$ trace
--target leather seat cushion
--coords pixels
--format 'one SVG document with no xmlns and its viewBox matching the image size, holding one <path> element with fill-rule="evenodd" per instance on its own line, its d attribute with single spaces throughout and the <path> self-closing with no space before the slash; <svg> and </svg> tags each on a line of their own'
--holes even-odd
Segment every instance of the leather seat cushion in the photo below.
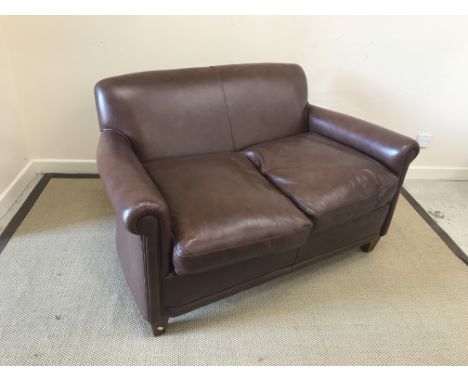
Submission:
<svg viewBox="0 0 468 382">
<path fill-rule="evenodd" d="M 225 153 L 160 159 L 146 163 L 145 168 L 166 199 L 171 214 L 173 237 L 173 251 L 172 258 L 174 270 L 178 274 L 188 274 L 200 272 L 238 262 L 268 253 L 297 248 L 304 243 L 311 229 L 312 223 L 292 202 L 265 179 L 246 157 L 241 153 L 229 152 Z"/>
<path fill-rule="evenodd" d="M 268 179 L 272 182 L 314 221 L 314 232 L 333 226 L 344 223 L 374 210 L 390 202 L 397 190 L 398 184 L 398 178 L 384 166 L 367 156 L 346 146 L 317 134 L 305 133 L 256 145 L 244 151 L 245 155 L 253 162 Z"/>
</svg>

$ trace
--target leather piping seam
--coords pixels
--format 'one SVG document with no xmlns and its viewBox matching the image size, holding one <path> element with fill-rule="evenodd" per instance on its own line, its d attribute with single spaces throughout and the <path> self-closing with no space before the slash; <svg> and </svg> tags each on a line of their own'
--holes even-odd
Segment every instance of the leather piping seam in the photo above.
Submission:
<svg viewBox="0 0 468 382">
<path fill-rule="evenodd" d="M 296 264 L 299 257 L 299 255 L 300 247 L 296 249 L 296 253 L 292 264 Z"/>
<path fill-rule="evenodd" d="M 371 210 L 359 215 L 356 215 L 349 219 L 342 222 L 335 226 L 325 226 L 325 228 L 320 228 L 320 227 L 316 230 L 311 232 L 312 236 L 313 235 L 317 233 L 322 233 L 331 229 L 334 229 L 350 223 L 356 220 L 359 220 L 369 215 L 377 212 L 386 208 L 390 209 L 391 206 L 393 202 L 393 198 L 381 205 L 376 207 Z M 337 210 L 333 210 L 331 211 L 335 211 Z M 318 219 L 320 218 L 315 218 Z"/>
<path fill-rule="evenodd" d="M 163 306 L 162 309 L 167 312 L 168 310 L 171 317 L 176 317 L 186 313 L 190 311 L 193 305 L 200 307 L 206 305 L 205 301 L 215 298 L 215 302 L 218 297 L 223 295 L 228 294 L 233 290 L 235 291 L 242 287 L 258 280 L 262 283 L 264 279 L 268 280 L 271 275 L 279 274 L 280 275 L 286 274 L 290 272 L 294 264 L 290 264 L 278 269 L 264 274 L 256 278 L 250 279 L 241 283 L 214 293 L 208 296 L 202 297 L 181 305 L 173 306 Z M 182 313 L 171 313 L 171 310 L 175 310 L 182 311 Z M 245 288 L 238 290 L 240 291 L 245 290 Z"/>
<path fill-rule="evenodd" d="M 294 262 L 291 266 L 292 270 L 294 270 L 294 266 L 302 263 L 306 263 L 315 260 L 319 260 L 325 257 L 331 253 L 337 253 L 347 248 L 352 248 L 359 245 L 359 243 L 366 242 L 367 240 L 371 240 L 372 238 L 379 237 L 379 232 L 376 233 L 371 235 L 367 235 L 358 239 L 356 239 L 335 249 L 329 250 L 327 250 L 323 252 L 318 253 L 317 256 L 311 258 L 307 258 L 299 261 Z"/>
<path fill-rule="evenodd" d="M 110 132 L 117 133 L 117 134 L 122 136 L 127 140 L 131 147 L 131 142 L 129 137 L 124 133 L 119 130 L 110 128 L 104 128 L 99 130 L 101 131 L 99 132 L 103 133 Z"/>
<path fill-rule="evenodd" d="M 408 169 L 411 162 L 411 161 L 415 159 L 417 155 L 417 150 L 412 150 L 408 152 L 404 161 L 400 167 L 398 175 L 399 181 L 397 191 L 395 196 L 393 197 L 396 198 L 399 194 L 399 189 L 400 191 L 402 184 L 403 186 L 404 177 Z"/>
<path fill-rule="evenodd" d="M 303 114 L 305 131 L 303 132 L 310 132 L 309 119 L 309 110 L 312 105 L 307 102 L 306 101 L 306 105 L 305 105 Z"/>
<path fill-rule="evenodd" d="M 144 268 L 145 296 L 147 304 L 148 316 L 149 321 L 151 322 L 152 316 L 152 311 L 151 307 L 152 307 L 149 291 L 149 281 L 148 274 L 149 276 L 148 267 L 148 263 L 147 248 L 148 250 L 147 236 L 145 235 L 141 235 L 142 252 L 143 254 Z"/>
<path fill-rule="evenodd" d="M 152 214 L 150 213 L 146 213 L 138 218 L 137 222 L 135 223 L 135 227 L 138 227 L 139 223 L 143 218 L 148 217 L 153 217 L 157 219 L 158 223 L 158 233 L 157 231 L 159 241 L 160 243 L 159 249 L 158 270 L 158 274 L 164 274 L 164 276 L 166 276 L 172 272 L 171 270 L 172 266 L 170 259 L 169 258 L 168 265 L 167 263 L 169 269 L 162 269 L 162 261 L 161 257 L 164 251 L 163 251 L 162 228 L 162 223 L 161 225 L 162 220 L 156 213 Z M 144 234 L 140 233 L 138 229 L 136 229 L 138 235 L 143 236 L 141 237 L 146 237 Z M 145 258 L 145 263 L 146 261 L 146 256 Z"/>
<path fill-rule="evenodd" d="M 273 239 L 282 238 L 286 236 L 298 234 L 306 231 L 310 232 L 313 226 L 312 224 L 310 227 L 298 230 L 293 231 L 289 233 L 281 235 L 273 236 L 265 239 L 253 241 L 239 245 L 224 248 L 214 251 L 205 251 L 201 253 L 197 253 L 195 256 L 192 252 L 192 254 L 190 254 L 189 258 L 202 256 L 214 254 L 228 250 L 231 250 L 241 248 L 245 246 L 262 243 L 266 242 Z M 181 258 L 185 258 L 187 257 L 185 254 L 184 256 L 176 255 L 177 257 Z"/>
<path fill-rule="evenodd" d="M 418 150 L 415 149 L 411 150 L 407 153 L 407 155 L 406 159 L 402 164 L 399 173 L 400 178 L 401 176 L 405 170 L 406 168 L 406 170 L 409 168 L 409 164 L 416 158 L 418 154 Z M 401 184 L 403 183 L 402 181 Z"/>
<path fill-rule="evenodd" d="M 234 151 L 238 150 L 237 149 L 234 137 L 232 125 L 230 112 L 224 87 L 223 83 L 222 78 L 219 72 L 214 66 L 210 66 L 211 69 L 215 71 L 223 97 L 223 100 L 226 111 L 230 132 L 233 148 Z"/>
<path fill-rule="evenodd" d="M 124 220 L 128 229 L 133 233 L 142 235 L 138 228 L 140 220 L 146 216 L 154 216 L 159 219 L 159 214 L 161 213 L 160 206 L 153 202 L 140 202 L 126 209 L 127 210 L 131 210 L 136 216 L 137 214 L 136 220 L 134 224 L 131 223 L 131 221 L 128 223 Z M 154 209 L 150 212 L 143 213 L 141 216 L 138 216 L 138 210 L 146 210 L 149 208 Z M 128 219 L 131 220 L 133 219 Z"/>
<path fill-rule="evenodd" d="M 414 149 L 409 151 L 404 162 L 402 164 L 400 168 L 399 175 L 399 182 L 397 190 L 390 204 L 390 208 L 385 219 L 380 231 L 381 236 L 385 226 L 387 231 L 393 215 L 394 211 L 397 203 L 404 180 L 406 173 L 412 160 L 413 160 L 417 157 L 418 153 L 418 149 Z"/>
</svg>

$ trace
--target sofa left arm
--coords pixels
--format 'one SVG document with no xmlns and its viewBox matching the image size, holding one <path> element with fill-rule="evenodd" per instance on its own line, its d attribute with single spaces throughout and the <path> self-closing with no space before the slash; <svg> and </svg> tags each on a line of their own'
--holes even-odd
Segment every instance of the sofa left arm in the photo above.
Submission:
<svg viewBox="0 0 468 382">
<path fill-rule="evenodd" d="M 170 219 L 168 207 L 164 198 L 141 164 L 133 150 L 129 140 L 122 134 L 114 130 L 105 130 L 101 132 L 97 150 L 97 162 L 100 175 L 117 216 L 131 233 L 144 235 L 139 225 L 140 220 L 147 215 L 155 216 L 159 220 L 159 224 L 170 231 Z"/>
<path fill-rule="evenodd" d="M 116 130 L 102 130 L 97 149 L 97 162 L 100 175 L 116 214 L 117 225 L 123 228 L 129 234 L 138 235 L 142 237 L 148 236 L 157 241 L 157 249 L 160 259 L 158 268 L 164 275 L 171 272 L 170 257 L 170 251 L 172 243 L 172 235 L 170 213 L 164 197 L 149 176 L 133 150 L 129 139 L 124 135 Z M 151 219 L 156 222 L 150 228 L 146 223 Z"/>
<path fill-rule="evenodd" d="M 161 302 L 161 278 L 171 272 L 170 255 L 172 240 L 170 216 L 167 204 L 163 196 L 149 176 L 133 150 L 129 139 L 123 134 L 116 130 L 105 130 L 101 132 L 97 150 L 97 162 L 100 175 L 116 214 L 116 232 L 117 250 L 127 282 L 138 306 L 144 318 L 152 324 L 155 335 L 162 334 L 165 329 L 168 317 L 163 314 Z"/>
</svg>

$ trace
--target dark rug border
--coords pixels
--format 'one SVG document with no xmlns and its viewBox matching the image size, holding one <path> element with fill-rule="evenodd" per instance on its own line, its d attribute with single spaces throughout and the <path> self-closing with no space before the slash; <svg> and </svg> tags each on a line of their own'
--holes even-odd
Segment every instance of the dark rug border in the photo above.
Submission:
<svg viewBox="0 0 468 382">
<path fill-rule="evenodd" d="M 99 174 L 75 174 L 53 173 L 45 173 L 30 193 L 17 212 L 0 235 L 0 254 L 7 244 L 44 190 L 49 182 L 51 178 L 68 178 L 72 179 L 93 178 L 99 178 Z M 410 194 L 406 189 L 402 187 L 401 194 L 447 246 L 453 253 L 468 265 L 468 256 L 438 224 Z"/>
<path fill-rule="evenodd" d="M 433 230 L 455 255 L 468 265 L 468 256 L 441 227 L 437 223 L 426 211 L 406 189 L 402 187 L 401 192 L 403 196 Z"/>
<path fill-rule="evenodd" d="M 99 174 L 74 174 L 52 173 L 45 173 L 30 193 L 26 199 L 0 235 L 0 255 L 22 222 L 36 202 L 49 182 L 53 178 L 99 178 Z"/>
</svg>

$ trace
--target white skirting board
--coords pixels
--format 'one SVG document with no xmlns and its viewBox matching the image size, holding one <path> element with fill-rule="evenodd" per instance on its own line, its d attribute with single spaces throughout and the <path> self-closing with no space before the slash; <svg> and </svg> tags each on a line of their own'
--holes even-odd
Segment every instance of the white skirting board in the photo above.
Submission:
<svg viewBox="0 0 468 382">
<path fill-rule="evenodd" d="M 76 174 L 98 174 L 97 167 L 96 160 L 71 160 L 51 159 L 37 159 L 33 160 L 37 173 L 53 173 Z"/>
<path fill-rule="evenodd" d="M 22 193 L 35 176 L 36 172 L 35 167 L 33 161 L 29 161 L 25 166 L 5 189 L 1 191 L 0 196 L 0 219 L 4 216 L 8 210 Z"/>
<path fill-rule="evenodd" d="M 421 180 L 468 180 L 468 167 L 449 167 L 427 166 L 410 166 L 407 174 L 406 179 Z"/>
<path fill-rule="evenodd" d="M 95 160 L 78 160 L 46 159 L 33 159 L 23 168 L 6 189 L 1 192 L 0 197 L 0 218 L 5 214 L 19 196 L 36 175 L 42 173 L 54 173 L 77 174 L 81 173 L 92 174 L 97 174 L 97 166 Z M 407 179 L 457 180 L 468 180 L 468 167 L 441 167 L 411 166 L 407 175 Z"/>
</svg>

